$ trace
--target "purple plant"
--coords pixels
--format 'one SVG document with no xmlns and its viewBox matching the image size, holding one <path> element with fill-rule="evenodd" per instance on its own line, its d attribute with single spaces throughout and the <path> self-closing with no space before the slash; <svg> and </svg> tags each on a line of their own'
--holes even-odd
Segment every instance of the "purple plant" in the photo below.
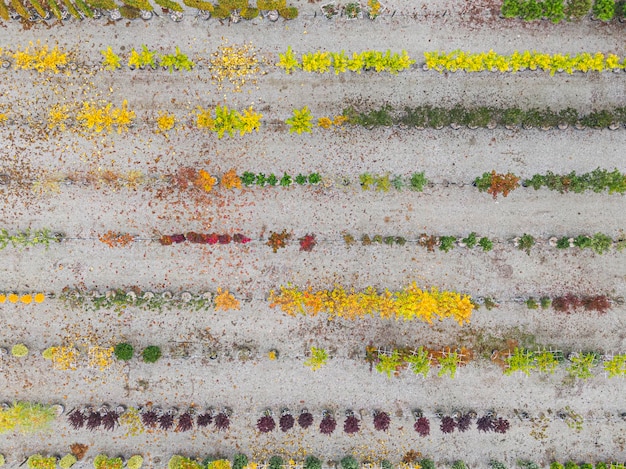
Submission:
<svg viewBox="0 0 626 469">
<path fill-rule="evenodd" d="M 360 422 L 358 418 L 353 415 L 348 415 L 350 416 L 347 416 L 344 422 L 344 432 L 348 434 L 351 434 L 358 433 L 360 429 Z"/>
<path fill-rule="evenodd" d="M 273 431 L 276 425 L 274 420 L 272 416 L 269 415 L 265 415 L 258 419 L 257 424 L 257 429 L 262 433 L 268 433 L 272 431 Z"/>
<path fill-rule="evenodd" d="M 377 411 L 374 415 L 374 426 L 376 430 L 381 431 L 387 431 L 389 427 L 390 423 L 390 417 L 388 413 L 381 411 Z"/>
<path fill-rule="evenodd" d="M 335 419 L 330 415 L 325 415 L 327 416 L 324 416 L 320 423 L 320 432 L 323 434 L 329 435 L 333 433 L 336 427 L 337 423 Z"/>
<path fill-rule="evenodd" d="M 298 422 L 299 426 L 305 429 L 309 427 L 313 424 L 314 419 L 312 414 L 308 412 L 304 412 L 300 414 L 298 418 Z"/>
<path fill-rule="evenodd" d="M 425 417 L 419 417 L 415 423 L 414 424 L 414 429 L 420 436 L 425 437 L 429 435 L 430 433 L 430 424 L 429 420 Z"/>
<path fill-rule="evenodd" d="M 178 432 L 183 432 L 190 431 L 193 427 L 193 418 L 190 412 L 185 412 L 179 416 L 178 422 L 175 431 Z"/>
<path fill-rule="evenodd" d="M 101 426 L 102 422 L 102 417 L 100 413 L 96 411 L 91 411 L 88 416 L 87 418 L 86 427 L 88 430 L 93 431 L 97 429 Z"/>
<path fill-rule="evenodd" d="M 107 410 L 102 417 L 102 425 L 104 429 L 109 431 L 113 431 L 119 423 L 119 419 L 120 415 L 116 411 L 112 410 Z"/>
<path fill-rule="evenodd" d="M 295 419 L 294 418 L 291 414 L 285 413 L 286 414 L 282 415 L 279 421 L 279 424 L 281 431 L 286 432 L 291 429 L 292 429 L 295 423 Z"/>
<path fill-rule="evenodd" d="M 86 418 L 84 414 L 79 409 L 74 409 L 69 413 L 67 417 L 71 427 L 76 430 L 81 429 L 85 424 Z"/>
<path fill-rule="evenodd" d="M 493 431 L 494 429 L 494 421 L 492 416 L 490 415 L 485 415 L 477 419 L 477 429 L 480 431 L 486 432 Z"/>
<path fill-rule="evenodd" d="M 445 416 L 441 418 L 440 430 L 445 434 L 452 433 L 456 427 L 456 424 L 453 418 L 449 416 Z"/>
<path fill-rule="evenodd" d="M 214 424 L 217 430 L 220 431 L 227 431 L 230 425 L 230 420 L 227 414 L 223 412 L 216 415 L 216 416 L 214 420 Z"/>
<path fill-rule="evenodd" d="M 158 417 L 159 428 L 162 430 L 168 431 L 169 430 L 173 427 L 174 423 L 174 415 L 170 412 L 166 412 L 164 413 Z"/>
<path fill-rule="evenodd" d="M 497 433 L 505 434 L 509 429 L 510 425 L 509 421 L 501 417 L 500 417 L 495 420 L 495 421 L 493 425 L 493 430 Z"/>
<path fill-rule="evenodd" d="M 207 427 L 213 420 L 213 418 L 209 412 L 206 412 L 197 416 L 197 423 L 198 427 Z"/>
<path fill-rule="evenodd" d="M 472 419 L 472 418 L 471 414 L 467 413 L 468 414 L 462 414 L 457 417 L 456 421 L 456 425 L 459 432 L 464 432 L 468 430 L 471 425 Z"/>
<path fill-rule="evenodd" d="M 158 422 L 158 416 L 156 412 L 152 410 L 147 410 L 149 411 L 142 412 L 141 417 L 143 425 L 148 428 L 155 428 Z"/>
</svg>

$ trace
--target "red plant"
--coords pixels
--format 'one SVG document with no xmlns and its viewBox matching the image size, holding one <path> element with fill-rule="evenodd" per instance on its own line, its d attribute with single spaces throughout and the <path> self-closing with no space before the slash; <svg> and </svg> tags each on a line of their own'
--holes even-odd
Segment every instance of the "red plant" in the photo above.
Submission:
<svg viewBox="0 0 626 469">
<path fill-rule="evenodd" d="M 96 411 L 91 411 L 88 416 L 87 418 L 86 427 L 88 430 L 93 431 L 97 429 L 101 426 L 102 422 L 102 417 L 100 413 Z"/>
<path fill-rule="evenodd" d="M 213 245 L 218 243 L 219 241 L 219 235 L 215 233 L 210 233 L 212 234 L 204 235 L 206 243 L 210 245 Z"/>
<path fill-rule="evenodd" d="M 230 425 L 230 420 L 227 414 L 223 412 L 217 415 L 214 420 L 214 424 L 217 430 L 220 431 L 227 431 Z"/>
<path fill-rule="evenodd" d="M 245 244 L 251 241 L 251 238 L 249 238 L 239 233 L 237 233 L 233 235 L 233 241 L 236 243 Z"/>
<path fill-rule="evenodd" d="M 197 423 L 198 427 L 206 427 L 211 423 L 212 423 L 213 419 L 210 413 L 208 412 L 198 415 L 197 419 Z"/>
<path fill-rule="evenodd" d="M 286 432 L 292 428 L 294 427 L 295 421 L 294 417 L 290 414 L 286 413 L 286 414 L 282 415 L 279 421 L 279 424 L 281 431 Z"/>
<path fill-rule="evenodd" d="M 377 431 L 387 431 L 389 427 L 390 423 L 390 417 L 388 413 L 379 411 L 374 414 L 374 426 Z"/>
<path fill-rule="evenodd" d="M 419 417 L 415 423 L 414 424 L 414 429 L 420 436 L 425 437 L 429 435 L 430 433 L 430 424 L 429 420 L 425 417 Z"/>
<path fill-rule="evenodd" d="M 583 306 L 583 301 L 578 297 L 570 293 L 563 296 L 558 297 L 554 298 L 552 302 L 552 306 L 556 312 L 562 312 L 566 314 L 570 314 L 574 310 Z"/>
<path fill-rule="evenodd" d="M 472 418 L 470 414 L 461 414 L 456 420 L 456 425 L 459 432 L 464 432 L 468 430 L 471 424 L 472 420 Z"/>
<path fill-rule="evenodd" d="M 299 239 L 300 247 L 300 251 L 311 252 L 314 247 L 317 243 L 314 234 L 308 234 L 303 237 Z"/>
<path fill-rule="evenodd" d="M 227 234 L 223 234 L 218 236 L 218 240 L 219 244 L 229 244 L 231 241 L 231 236 Z"/>
<path fill-rule="evenodd" d="M 165 413 L 164 413 L 158 417 L 159 428 L 166 431 L 171 429 L 173 427 L 174 423 L 174 417 L 172 413 L 168 412 L 167 412 Z"/>
<path fill-rule="evenodd" d="M 510 425 L 509 421 L 500 417 L 496 419 L 494 423 L 493 430 L 497 433 L 505 434 L 509 429 Z"/>
<path fill-rule="evenodd" d="M 120 415 L 115 411 L 111 410 L 107 410 L 102 417 L 102 425 L 105 430 L 112 431 L 115 429 L 118 424 L 119 417 Z"/>
<path fill-rule="evenodd" d="M 596 311 L 600 314 L 604 314 L 611 308 L 611 304 L 609 298 L 605 295 L 599 295 L 595 296 L 590 296 L 582 298 L 583 305 L 586 311 Z"/>
<path fill-rule="evenodd" d="M 262 433 L 268 433 L 274 430 L 274 429 L 276 425 L 274 419 L 269 415 L 265 415 L 258 419 L 257 424 L 257 429 Z"/>
<path fill-rule="evenodd" d="M 81 429 L 85 424 L 86 419 L 84 414 L 78 409 L 74 409 L 69 413 L 67 417 L 71 427 L 76 430 Z"/>
<path fill-rule="evenodd" d="M 309 427 L 313 424 L 313 415 L 308 412 L 304 412 L 300 414 L 298 418 L 298 422 L 299 426 L 305 429 Z"/>
<path fill-rule="evenodd" d="M 173 243 L 181 243 L 185 241 L 186 239 L 184 234 L 173 234 L 175 235 L 170 235 L 170 237 Z"/>
<path fill-rule="evenodd" d="M 158 416 L 156 412 L 152 410 L 147 410 L 149 411 L 142 412 L 141 416 L 142 422 L 145 427 L 151 428 L 155 428 L 158 422 Z"/>
<path fill-rule="evenodd" d="M 360 429 L 360 422 L 358 418 L 353 415 L 348 415 L 350 416 L 347 416 L 344 422 L 344 432 L 348 434 L 351 434 L 358 433 Z"/>
<path fill-rule="evenodd" d="M 191 430 L 193 427 L 193 418 L 189 412 L 185 412 L 179 416 L 178 422 L 175 431 L 178 432 L 185 432 Z"/>
<path fill-rule="evenodd" d="M 456 423 L 452 417 L 448 416 L 444 416 L 441 420 L 440 429 L 444 434 L 452 433 L 456 427 Z"/>
<path fill-rule="evenodd" d="M 320 432 L 323 434 L 329 435 L 333 433 L 336 427 L 337 423 L 335 419 L 331 416 L 327 415 L 321 420 L 320 425 Z"/>
<path fill-rule="evenodd" d="M 187 241 L 191 242 L 192 243 L 204 243 L 205 241 L 204 236 L 201 234 L 193 232 L 189 232 L 185 234 Z"/>
<path fill-rule="evenodd" d="M 477 428 L 479 431 L 486 432 L 493 431 L 494 429 L 494 425 L 495 423 L 493 417 L 489 415 L 485 415 L 477 419 Z"/>
</svg>

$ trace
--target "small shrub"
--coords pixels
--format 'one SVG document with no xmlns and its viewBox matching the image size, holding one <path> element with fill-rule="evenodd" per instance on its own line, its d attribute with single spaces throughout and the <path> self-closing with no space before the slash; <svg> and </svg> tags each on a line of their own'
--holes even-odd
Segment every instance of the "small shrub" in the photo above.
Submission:
<svg viewBox="0 0 626 469">
<path fill-rule="evenodd" d="M 509 421 L 501 417 L 499 417 L 495 420 L 494 425 L 494 432 L 504 434 L 509 430 L 510 426 L 510 425 Z"/>
<path fill-rule="evenodd" d="M 11 352 L 12 355 L 19 358 L 24 357 L 28 355 L 29 349 L 23 344 L 17 344 L 12 347 Z"/>
<path fill-rule="evenodd" d="M 313 456 L 307 456 L 305 459 L 304 465 L 304 469 L 322 469 L 322 465 L 320 460 L 317 457 Z"/>
<path fill-rule="evenodd" d="M 467 468 L 466 464 L 462 461 L 461 460 L 457 460 L 451 465 L 451 469 L 467 469 Z"/>
<path fill-rule="evenodd" d="M 478 431 L 485 432 L 489 432 L 494 430 L 494 420 L 492 416 L 488 415 L 484 415 L 484 416 L 478 418 L 477 421 L 477 427 Z"/>
<path fill-rule="evenodd" d="M 337 423 L 335 419 L 330 415 L 327 415 L 321 420 L 320 425 L 320 431 L 322 434 L 329 435 L 333 433 L 336 427 Z"/>
<path fill-rule="evenodd" d="M 85 424 L 86 420 L 85 415 L 78 409 L 74 409 L 69 413 L 67 417 L 71 427 L 76 430 L 82 429 Z"/>
<path fill-rule="evenodd" d="M 345 433 L 350 434 L 358 433 L 360 429 L 360 422 L 358 418 L 353 415 L 348 415 L 350 416 L 347 416 L 344 422 L 344 431 Z M 358 462 L 357 464 L 357 469 L 358 469 Z"/>
<path fill-rule="evenodd" d="M 298 239 L 300 246 L 300 251 L 309 252 L 311 252 L 317 243 L 316 239 L 314 234 L 308 234 Z"/>
<path fill-rule="evenodd" d="M 68 469 L 72 467 L 77 461 L 77 458 L 72 454 L 68 454 L 63 457 L 59 460 L 59 465 L 61 469 Z"/>
<path fill-rule="evenodd" d="M 126 464 L 128 469 L 140 469 L 143 465 L 143 457 L 140 455 L 134 455 L 129 458 L 129 459 Z"/>
<path fill-rule="evenodd" d="M 430 433 L 430 424 L 429 420 L 425 417 L 419 417 L 414 424 L 414 429 L 420 436 L 425 437 L 429 435 Z"/>
<path fill-rule="evenodd" d="M 374 426 L 377 431 L 387 431 L 389 427 L 390 423 L 390 417 L 387 412 L 377 411 L 374 416 Z"/>
<path fill-rule="evenodd" d="M 158 424 L 160 429 L 166 431 L 170 430 L 173 428 L 174 424 L 174 415 L 170 412 L 166 412 L 164 413 L 158 417 Z"/>
<path fill-rule="evenodd" d="M 541 308 L 543 309 L 547 309 L 551 306 L 552 302 L 552 300 L 548 297 L 542 297 L 540 300 Z"/>
<path fill-rule="evenodd" d="M 145 363 L 154 363 L 160 359 L 161 355 L 161 351 L 160 347 L 152 345 L 145 348 L 142 353 L 142 358 Z"/>
<path fill-rule="evenodd" d="M 141 419 L 144 426 L 148 428 L 156 428 L 158 421 L 158 416 L 156 412 L 152 410 L 148 410 L 141 413 Z"/>
<path fill-rule="evenodd" d="M 511 173 L 502 174 L 496 173 L 496 171 L 492 169 L 491 173 L 485 173 L 481 176 L 475 179 L 474 184 L 479 190 L 481 192 L 486 192 L 492 195 L 495 200 L 500 192 L 505 198 L 513 190 L 519 187 L 519 182 L 520 178 Z"/>
<path fill-rule="evenodd" d="M 269 460 L 269 469 L 282 469 L 283 461 L 283 459 L 279 456 L 272 456 Z"/>
<path fill-rule="evenodd" d="M 86 425 L 86 429 L 91 431 L 95 431 L 96 430 L 101 426 L 102 422 L 102 417 L 100 413 L 96 411 L 91 411 L 87 417 Z"/>
<path fill-rule="evenodd" d="M 539 306 L 537 302 L 534 298 L 530 297 L 526 302 L 526 305 L 528 309 L 534 310 L 538 309 Z"/>
<path fill-rule="evenodd" d="M 459 432 L 463 432 L 467 431 L 470 427 L 472 422 L 472 418 L 470 414 L 466 413 L 467 414 L 462 414 L 457 417 L 456 422 L 456 426 Z"/>
<path fill-rule="evenodd" d="M 456 427 L 456 423 L 452 417 L 448 416 L 444 416 L 441 420 L 440 429 L 444 434 L 452 433 L 455 429 Z"/>
<path fill-rule="evenodd" d="M 340 460 L 341 468 L 344 469 L 359 469 L 359 464 L 357 460 L 352 456 L 347 456 Z"/>
<path fill-rule="evenodd" d="M 175 431 L 178 432 L 185 432 L 189 431 L 193 429 L 193 418 L 190 412 L 185 412 L 179 416 L 177 425 Z"/>
<path fill-rule="evenodd" d="M 109 431 L 113 431 L 119 424 L 119 420 L 120 414 L 113 410 L 107 410 L 102 416 L 102 426 L 105 430 Z"/>
<path fill-rule="evenodd" d="M 413 191 L 422 192 L 428 181 L 425 176 L 423 171 L 418 173 L 412 173 L 410 180 L 410 189 Z"/>
<path fill-rule="evenodd" d="M 214 423 L 215 426 L 218 431 L 227 431 L 230 425 L 230 420 L 227 414 L 223 412 L 221 412 L 215 416 Z"/>
<path fill-rule="evenodd" d="M 283 415 L 282 415 L 279 420 L 279 426 L 281 430 L 281 431 L 286 432 L 291 429 L 292 429 L 295 423 L 295 419 L 294 418 L 291 414 L 287 413 Z"/>
<path fill-rule="evenodd" d="M 456 237 L 452 236 L 443 236 L 439 237 L 439 239 L 440 244 L 439 245 L 439 250 L 443 251 L 447 253 L 448 252 L 454 248 L 454 244 L 456 241 Z"/>
<path fill-rule="evenodd" d="M 270 415 L 265 415 L 258 419 L 257 424 L 257 429 L 262 433 L 268 433 L 274 430 L 274 429 L 276 425 L 274 420 L 272 416 Z"/>
<path fill-rule="evenodd" d="M 531 248 L 535 245 L 535 240 L 533 236 L 525 233 L 520 238 L 518 242 L 518 249 L 525 251 L 529 256 Z"/>
<path fill-rule="evenodd" d="M 479 241 L 478 243 L 479 245 L 483 250 L 485 252 L 491 251 L 493 248 L 493 243 L 490 239 L 486 237 L 482 237 Z"/>
<path fill-rule="evenodd" d="M 310 427 L 313 423 L 314 417 L 313 419 L 313 415 L 309 412 L 303 412 L 299 415 L 298 419 L 298 423 L 301 428 L 306 429 Z"/>
<path fill-rule="evenodd" d="M 467 237 L 462 239 L 461 241 L 465 244 L 468 249 L 471 249 L 475 247 L 478 242 L 477 235 L 474 231 L 467 236 Z"/>
<path fill-rule="evenodd" d="M 213 418 L 210 412 L 205 412 L 203 413 L 198 415 L 196 421 L 198 427 L 206 427 L 213 422 Z"/>
<path fill-rule="evenodd" d="M 242 469 L 248 465 L 248 457 L 244 454 L 240 453 L 236 453 L 233 458 L 232 469 Z"/>
<path fill-rule="evenodd" d="M 556 247 L 559 249 L 567 249 L 570 247 L 569 240 L 567 237 L 562 237 L 557 240 Z"/>
<path fill-rule="evenodd" d="M 430 459 L 423 459 L 420 461 L 420 465 L 422 469 L 436 469 L 434 462 Z"/>
<path fill-rule="evenodd" d="M 322 179 L 320 175 L 317 173 L 311 173 L 310 175 L 309 173 L 308 180 L 309 184 L 315 185 L 320 183 Z"/>
<path fill-rule="evenodd" d="M 115 346 L 114 351 L 116 358 L 123 361 L 127 361 L 132 358 L 134 353 L 134 349 L 132 345 L 127 343 L 120 343 Z"/>
<path fill-rule="evenodd" d="M 507 467 L 503 463 L 496 460 L 490 460 L 489 465 L 490 469 L 507 469 Z"/>
</svg>

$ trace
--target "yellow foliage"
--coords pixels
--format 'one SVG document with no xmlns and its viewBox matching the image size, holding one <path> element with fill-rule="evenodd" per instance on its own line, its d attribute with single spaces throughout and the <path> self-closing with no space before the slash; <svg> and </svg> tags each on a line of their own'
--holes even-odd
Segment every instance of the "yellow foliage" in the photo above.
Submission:
<svg viewBox="0 0 626 469">
<path fill-rule="evenodd" d="M 136 116 L 134 111 L 128 110 L 128 104 L 127 100 L 123 100 L 121 108 L 113 108 L 111 113 L 114 123 L 117 127 L 118 134 L 120 134 L 124 131 L 127 131 L 132 122 Z"/>
<path fill-rule="evenodd" d="M 12 293 L 8 295 L 8 299 L 10 303 L 14 303 L 14 304 L 18 302 L 19 298 L 20 297 L 16 294 Z"/>
<path fill-rule="evenodd" d="M 32 295 L 28 294 L 25 294 L 20 297 L 20 301 L 24 304 L 28 304 L 32 303 L 33 299 Z"/>
<path fill-rule="evenodd" d="M 218 459 L 220 460 L 215 460 L 210 462 L 207 467 L 207 469 L 231 469 L 231 464 L 229 460 L 223 459 Z"/>
<path fill-rule="evenodd" d="M 103 64 L 106 70 L 113 71 L 121 67 L 121 59 L 118 55 L 113 52 L 111 47 L 109 46 L 106 50 L 102 50 L 101 53 L 103 56 Z"/>
<path fill-rule="evenodd" d="M 259 131 L 261 118 L 263 117 L 261 113 L 254 113 L 252 106 L 249 108 L 244 110 L 243 114 L 239 114 L 239 131 L 242 136 L 246 133 L 250 133 L 254 130 Z"/>
<path fill-rule="evenodd" d="M 196 125 L 198 129 L 206 129 L 214 131 L 215 129 L 215 121 L 212 115 L 212 110 L 209 108 L 205 109 L 198 107 L 196 115 L 197 117 L 196 121 Z"/>
<path fill-rule="evenodd" d="M 58 127 L 62 131 L 66 131 L 66 126 L 65 121 L 70 118 L 68 107 L 65 105 L 56 104 L 51 107 L 48 113 L 48 129 L 51 130 Z"/>
<path fill-rule="evenodd" d="M 90 367 L 97 367 L 100 371 L 104 371 L 106 369 L 112 364 L 113 360 L 114 347 L 91 346 L 88 350 L 88 354 L 89 364 Z"/>
<path fill-rule="evenodd" d="M 215 298 L 215 310 L 221 310 L 225 311 L 232 310 L 240 310 L 240 302 L 227 290 L 222 291 L 220 287 L 217 290 L 217 294 Z"/>
<path fill-rule="evenodd" d="M 45 299 L 45 294 L 41 293 L 37 293 L 34 298 L 35 302 L 38 303 L 42 303 Z"/>
<path fill-rule="evenodd" d="M 217 183 L 217 179 L 211 176 L 207 171 L 203 170 L 199 170 L 197 177 L 194 182 L 194 184 L 202 189 L 207 192 L 211 192 L 213 187 Z"/>
<path fill-rule="evenodd" d="M 8 117 L 6 113 L 0 113 L 0 125 L 8 120 Z"/>
<path fill-rule="evenodd" d="M 233 168 L 226 172 L 221 179 L 220 184 L 223 188 L 227 189 L 231 189 L 235 188 L 239 189 L 243 186 L 240 178 L 237 174 L 235 168 Z"/>
<path fill-rule="evenodd" d="M 158 116 L 156 122 L 157 120 L 157 125 L 158 129 L 157 132 L 166 132 L 170 130 L 174 127 L 176 121 L 175 116 L 164 111 L 160 111 Z"/>
<path fill-rule="evenodd" d="M 341 126 L 348 121 L 348 117 L 341 115 L 336 115 L 333 120 L 333 124 L 338 127 Z"/>
<path fill-rule="evenodd" d="M 60 71 L 58 67 L 68 63 L 67 53 L 63 53 L 56 45 L 53 49 L 49 49 L 47 45 L 41 47 L 38 41 L 36 47 L 31 41 L 28 47 L 23 51 L 18 51 L 11 55 L 15 61 L 14 67 L 17 69 L 30 70 L 35 70 L 41 73 L 46 71 L 50 71 L 57 73 Z"/>
<path fill-rule="evenodd" d="M 361 292 L 348 291 L 341 287 L 331 290 L 313 291 L 311 287 L 305 290 L 290 286 L 286 287 L 282 286 L 279 294 L 272 290 L 269 295 L 270 307 L 279 307 L 284 312 L 290 315 L 300 314 L 314 316 L 321 312 L 326 313 L 330 319 L 337 317 L 353 319 L 377 315 L 384 319 L 389 318 L 401 319 L 407 321 L 418 320 L 432 324 L 434 319 L 442 320 L 451 317 L 461 325 L 469 322 L 474 307 L 469 296 L 450 291 L 443 291 L 433 288 L 429 291 L 419 289 L 415 282 L 403 290 L 396 292 L 385 291 L 379 294 L 372 286 Z"/>
<path fill-rule="evenodd" d="M 98 107 L 95 103 L 83 102 L 82 110 L 77 115 L 77 119 L 82 127 L 86 129 L 92 129 L 99 133 L 104 130 L 111 132 L 114 125 L 117 126 L 117 132 L 120 133 L 127 131 L 134 118 L 136 117 L 135 113 L 127 108 L 128 105 L 127 100 L 124 100 L 121 108 L 114 108 L 111 102 L 102 107 Z"/>
<path fill-rule="evenodd" d="M 249 80 L 254 84 L 256 81 L 256 75 L 260 70 L 255 48 L 250 44 L 237 45 L 229 46 L 225 44 L 221 45 L 210 60 L 211 65 L 210 70 L 212 75 L 212 79 L 217 83 L 218 89 L 222 89 L 222 85 L 225 80 L 229 81 L 234 87 L 234 92 L 240 92 L 243 85 Z"/>
<path fill-rule="evenodd" d="M 145 429 L 138 411 L 134 407 L 129 407 L 120 417 L 120 425 L 127 428 L 125 436 L 137 436 L 143 433 Z"/>
<path fill-rule="evenodd" d="M 55 369 L 64 370 L 76 370 L 77 368 L 76 362 L 80 354 L 77 349 L 70 345 L 71 346 L 55 347 L 51 347 L 45 350 L 43 354 L 43 358 L 51 360 Z"/>
<path fill-rule="evenodd" d="M 322 118 L 318 118 L 318 127 L 325 128 L 323 129 L 328 129 L 332 126 L 333 122 L 330 118 L 326 117 L 320 117 Z"/>
</svg>

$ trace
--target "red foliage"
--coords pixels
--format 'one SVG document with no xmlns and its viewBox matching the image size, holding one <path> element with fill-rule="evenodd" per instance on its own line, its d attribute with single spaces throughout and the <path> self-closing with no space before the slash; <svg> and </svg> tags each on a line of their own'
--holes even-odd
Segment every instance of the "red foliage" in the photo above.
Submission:
<svg viewBox="0 0 626 469">
<path fill-rule="evenodd" d="M 184 234 L 173 234 L 175 235 L 171 235 L 170 237 L 173 243 L 181 243 L 185 241 L 186 239 Z"/>
<path fill-rule="evenodd" d="M 166 235 L 162 235 L 159 239 L 160 244 L 163 245 L 171 245 L 173 242 L 171 236 Z"/>
<path fill-rule="evenodd" d="M 441 420 L 440 429 L 444 434 L 452 433 L 456 427 L 456 423 L 452 417 L 448 416 L 444 416 Z"/>
<path fill-rule="evenodd" d="M 236 243 L 245 244 L 251 241 L 251 238 L 249 238 L 239 233 L 237 233 L 233 235 L 233 241 Z"/>
<path fill-rule="evenodd" d="M 97 429 L 101 426 L 102 422 L 102 417 L 100 413 L 96 411 L 91 411 L 88 416 L 87 419 L 86 424 L 86 428 L 91 431 L 93 431 Z"/>
<path fill-rule="evenodd" d="M 159 428 L 163 430 L 169 430 L 173 427 L 174 423 L 174 417 L 172 413 L 168 412 L 165 413 L 158 417 Z"/>
<path fill-rule="evenodd" d="M 464 432 L 468 430 L 471 424 L 472 419 L 470 414 L 462 414 L 457 418 L 456 422 L 457 428 L 459 432 Z"/>
<path fill-rule="evenodd" d="M 479 418 L 478 417 L 477 424 L 477 428 L 479 431 L 486 432 L 493 431 L 495 423 L 493 418 L 488 415 L 486 415 Z"/>
<path fill-rule="evenodd" d="M 219 240 L 219 235 L 215 233 L 210 233 L 212 234 L 203 235 L 205 236 L 205 240 L 207 244 L 212 245 L 217 244 Z"/>
<path fill-rule="evenodd" d="M 493 428 L 494 432 L 503 434 L 507 432 L 510 428 L 510 424 L 508 420 L 504 419 L 500 417 L 495 420 Z"/>
<path fill-rule="evenodd" d="M 273 431 L 276 425 L 274 420 L 271 416 L 267 415 L 265 415 L 258 419 L 257 424 L 257 428 L 260 432 L 265 433 L 267 433 Z"/>
<path fill-rule="evenodd" d="M 581 297 L 571 294 L 567 294 L 567 295 L 554 298 L 552 302 L 552 306 L 555 311 L 567 314 L 571 313 L 577 309 L 583 308 L 587 311 L 596 311 L 600 314 L 604 314 L 607 310 L 611 308 L 611 304 L 609 299 L 606 295 L 586 296 Z"/>
<path fill-rule="evenodd" d="M 199 234 L 194 232 L 190 232 L 186 233 L 186 240 L 192 243 L 203 243 L 205 242 L 203 234 Z"/>
<path fill-rule="evenodd" d="M 213 419 L 210 413 L 208 412 L 207 412 L 202 414 L 198 415 L 197 419 L 197 423 L 198 427 L 206 427 L 211 423 Z"/>
<path fill-rule="evenodd" d="M 308 412 L 304 412 L 299 415 L 298 420 L 298 424 L 304 429 L 305 429 L 309 427 L 313 424 L 313 415 Z"/>
<path fill-rule="evenodd" d="M 227 234 L 223 234 L 218 236 L 218 240 L 219 244 L 229 244 L 231 241 L 231 236 Z"/>
<path fill-rule="evenodd" d="M 279 420 L 279 424 L 281 431 L 286 432 L 292 428 L 293 428 L 295 421 L 294 417 L 290 414 L 283 414 Z"/>
<path fill-rule="evenodd" d="M 430 424 L 429 420 L 425 417 L 421 417 L 419 418 L 418 418 L 414 425 L 414 429 L 420 436 L 425 437 L 429 435 L 430 433 Z"/>
<path fill-rule="evenodd" d="M 585 310 L 590 311 L 596 311 L 600 314 L 604 314 L 611 308 L 611 304 L 609 298 L 605 295 L 598 295 L 594 296 L 584 297 L 582 301 L 584 306 Z"/>
<path fill-rule="evenodd" d="M 191 430 L 193 427 L 193 418 L 189 412 L 185 412 L 179 416 L 178 422 L 175 431 L 178 432 L 185 432 Z"/>
<path fill-rule="evenodd" d="M 374 416 L 374 426 L 376 430 L 381 431 L 387 431 L 389 427 L 390 423 L 390 418 L 388 413 L 384 412 L 376 412 Z"/>
<path fill-rule="evenodd" d="M 360 428 L 360 422 L 358 418 L 353 415 L 350 415 L 345 419 L 344 424 L 344 432 L 348 434 L 353 434 L 359 432 Z"/>
<path fill-rule="evenodd" d="M 158 420 L 158 416 L 156 412 L 152 410 L 147 410 L 149 411 L 142 412 L 141 417 L 143 425 L 148 428 L 155 428 L 157 424 Z"/>
<path fill-rule="evenodd" d="M 86 418 L 84 414 L 80 410 L 76 409 L 69 413 L 67 417 L 71 427 L 76 430 L 80 429 L 84 426 Z"/>
<path fill-rule="evenodd" d="M 303 237 L 299 239 L 300 247 L 300 251 L 311 252 L 314 247 L 317 243 L 314 234 L 308 234 Z"/>
<path fill-rule="evenodd" d="M 220 431 L 224 431 L 228 429 L 230 425 L 230 421 L 229 416 L 222 412 L 217 415 L 214 420 L 214 424 L 217 430 Z"/>
<path fill-rule="evenodd" d="M 119 416 L 120 416 L 117 412 L 112 410 L 107 410 L 102 417 L 102 425 L 105 430 L 112 431 L 115 429 L 118 424 Z"/>
<path fill-rule="evenodd" d="M 323 434 L 329 435 L 333 433 L 336 427 L 337 423 L 335 419 L 332 416 L 328 415 L 321 420 L 320 425 L 320 432 Z"/>
</svg>

